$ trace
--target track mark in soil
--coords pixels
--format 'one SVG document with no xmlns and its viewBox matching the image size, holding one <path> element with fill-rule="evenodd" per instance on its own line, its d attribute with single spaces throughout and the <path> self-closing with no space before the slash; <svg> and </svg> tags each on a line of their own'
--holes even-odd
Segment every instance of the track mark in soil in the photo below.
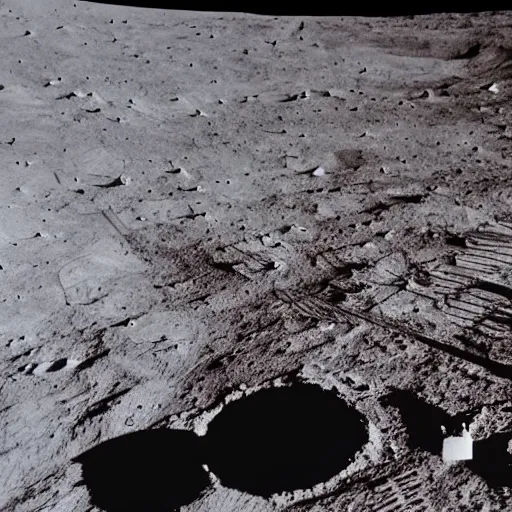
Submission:
<svg viewBox="0 0 512 512">
<path fill-rule="evenodd" d="M 461 251 L 455 254 L 453 264 L 443 264 L 431 272 L 432 290 L 441 298 L 443 311 L 451 317 L 454 322 L 466 327 L 475 327 L 486 334 L 503 334 L 510 331 L 512 324 L 512 283 L 503 283 L 503 273 L 512 270 L 512 224 L 501 223 L 461 237 L 450 237 L 447 243 L 461 247 Z"/>
<path fill-rule="evenodd" d="M 432 506 L 422 494 L 424 483 L 423 478 L 416 470 L 411 470 L 389 480 L 386 483 L 375 488 L 372 503 L 371 512 L 425 512 L 432 510 Z"/>
<path fill-rule="evenodd" d="M 275 289 L 276 297 L 287 303 L 300 314 L 319 319 L 334 321 L 347 320 L 353 318 L 357 318 L 391 331 L 413 338 L 429 347 L 459 359 L 476 365 L 488 371 L 494 375 L 512 381 L 512 365 L 506 364 L 500 361 L 457 347 L 455 341 L 441 341 L 431 336 L 426 335 L 421 332 L 402 323 L 368 312 L 347 307 L 342 304 L 332 305 L 313 297 L 299 299 L 291 296 L 287 291 Z M 305 310 L 300 310 L 304 303 L 309 304 Z"/>
<path fill-rule="evenodd" d="M 97 416 L 99 416 L 107 412 L 113 402 L 125 395 L 132 389 L 128 388 L 123 390 L 113 393 L 99 400 L 91 405 L 78 419 L 74 426 L 74 430 L 81 426 L 89 420 Z"/>
<path fill-rule="evenodd" d="M 109 237 L 104 237 L 90 247 L 85 253 L 65 264 L 58 272 L 58 278 L 65 296 L 66 304 L 71 305 L 79 304 L 84 305 L 93 304 L 108 296 L 111 289 L 115 286 L 116 280 L 138 272 L 142 269 L 142 263 L 132 254 L 126 251 L 123 242 Z M 116 231 L 123 236 L 127 235 L 128 231 L 112 210 L 106 210 L 101 212 L 106 221 L 113 226 Z"/>
<path fill-rule="evenodd" d="M 142 511 L 161 512 L 177 511 L 183 506 L 196 500 L 210 484 L 208 473 L 203 469 L 200 454 L 200 439 L 192 432 L 165 429 L 140 431 L 103 442 L 75 458 L 74 462 L 81 463 L 83 479 L 88 489 L 92 504 L 108 512 L 138 512 Z"/>
<path fill-rule="evenodd" d="M 129 235 L 130 229 L 124 224 L 116 213 L 110 208 L 106 209 L 107 210 L 102 210 L 101 213 L 105 220 L 115 229 L 117 233 L 124 237 Z"/>
<path fill-rule="evenodd" d="M 366 422 L 362 415 L 337 396 L 334 391 L 327 391 L 316 385 L 297 383 L 292 385 L 261 390 L 239 400 L 228 403 L 219 415 L 210 422 L 206 436 L 209 467 L 225 486 L 265 497 L 278 493 L 310 488 L 333 477 L 349 466 L 356 454 L 369 440 Z"/>
<path fill-rule="evenodd" d="M 218 249 L 213 259 L 209 264 L 216 269 L 239 274 L 244 277 L 253 280 L 259 277 L 263 273 L 278 269 L 279 268 L 278 257 L 271 250 L 259 252 L 254 251 L 254 248 L 248 248 L 244 243 L 239 243 L 225 247 L 221 250 Z"/>
</svg>

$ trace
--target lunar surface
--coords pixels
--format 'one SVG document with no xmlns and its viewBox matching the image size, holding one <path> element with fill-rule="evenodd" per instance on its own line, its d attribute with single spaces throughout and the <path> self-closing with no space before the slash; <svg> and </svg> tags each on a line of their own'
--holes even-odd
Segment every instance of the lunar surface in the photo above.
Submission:
<svg viewBox="0 0 512 512">
<path fill-rule="evenodd" d="M 463 512 L 512 510 L 512 12 L 426 15 L 388 18 L 280 16 L 147 9 L 62 0 L 5 0 L 0 3 L 0 164 L 0 510 L 8 512 L 274 512 Z"/>
</svg>

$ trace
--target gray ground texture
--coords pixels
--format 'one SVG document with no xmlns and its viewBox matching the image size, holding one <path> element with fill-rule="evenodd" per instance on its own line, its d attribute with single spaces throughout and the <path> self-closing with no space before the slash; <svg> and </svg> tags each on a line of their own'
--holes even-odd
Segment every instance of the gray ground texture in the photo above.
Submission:
<svg viewBox="0 0 512 512">
<path fill-rule="evenodd" d="M 180 509 L 184 512 L 350 511 L 354 512 L 491 511 L 512 509 L 512 477 L 499 482 L 475 461 L 448 464 L 418 431 L 422 410 L 467 425 L 477 447 L 494 455 L 508 472 L 508 440 L 512 438 L 512 213 L 512 43 L 512 12 L 381 18 L 303 18 L 151 10 L 66 1 L 0 1 L 0 119 L 0 510 L 5 511 L 96 511 L 74 457 L 103 442 L 131 432 L 160 427 L 204 431 L 215 408 L 292 374 L 331 390 L 364 416 L 369 440 L 346 469 L 323 485 L 265 498 L 225 486 L 215 476 L 204 494 Z M 420 420 L 411 417 L 406 401 L 414 402 Z"/>
</svg>

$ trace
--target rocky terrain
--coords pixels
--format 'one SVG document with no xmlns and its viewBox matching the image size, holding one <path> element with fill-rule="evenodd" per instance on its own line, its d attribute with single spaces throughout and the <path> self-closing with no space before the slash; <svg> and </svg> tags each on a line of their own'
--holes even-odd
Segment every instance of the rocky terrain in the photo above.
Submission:
<svg viewBox="0 0 512 512">
<path fill-rule="evenodd" d="M 388 18 L 296 17 L 142 9 L 64 0 L 3 0 L 0 4 L 0 143 L 0 371 L 0 511 L 211 511 L 490 512 L 512 508 L 512 384 L 512 146 L 512 13 L 444 14 Z M 473 460 L 446 463 L 441 455 L 444 436 L 459 435 L 464 423 L 474 440 Z"/>
</svg>

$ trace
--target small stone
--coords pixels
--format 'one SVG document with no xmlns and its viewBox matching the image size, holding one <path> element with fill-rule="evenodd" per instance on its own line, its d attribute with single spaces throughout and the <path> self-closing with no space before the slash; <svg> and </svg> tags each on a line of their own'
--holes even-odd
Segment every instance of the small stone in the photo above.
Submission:
<svg viewBox="0 0 512 512">
<path fill-rule="evenodd" d="M 312 175 L 318 177 L 323 176 L 325 175 L 325 171 L 322 167 L 318 167 L 313 171 Z"/>
<path fill-rule="evenodd" d="M 124 185 L 129 185 L 131 182 L 132 181 L 130 177 L 123 174 L 119 177 L 121 183 Z"/>
<path fill-rule="evenodd" d="M 495 93 L 496 95 L 499 91 L 499 88 L 497 84 L 495 83 L 493 83 L 488 89 L 489 91 Z"/>
</svg>

